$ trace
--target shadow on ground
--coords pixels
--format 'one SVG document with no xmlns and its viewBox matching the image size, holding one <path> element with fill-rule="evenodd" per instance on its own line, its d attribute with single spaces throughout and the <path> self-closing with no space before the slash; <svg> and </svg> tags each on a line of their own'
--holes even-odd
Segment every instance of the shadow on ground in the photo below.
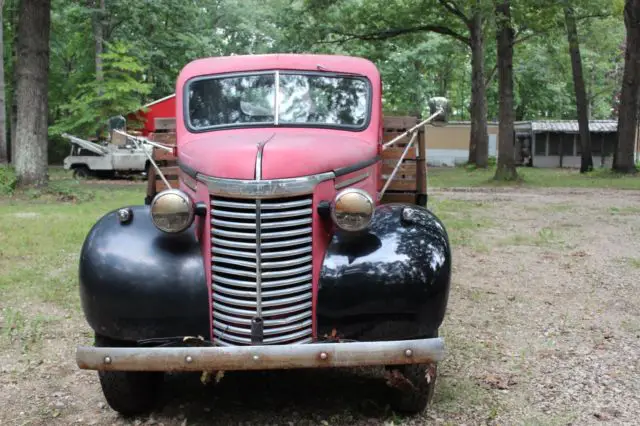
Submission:
<svg viewBox="0 0 640 426">
<path fill-rule="evenodd" d="M 161 406 L 153 416 L 159 421 L 163 418 L 187 418 L 189 424 L 209 424 L 214 419 L 219 424 L 305 424 L 309 422 L 317 424 L 325 420 L 330 424 L 353 424 L 364 421 L 368 424 L 382 424 L 389 415 L 393 415 L 387 404 L 387 387 L 379 369 L 332 369 L 328 370 L 299 370 L 247 372 L 227 372 L 219 384 L 211 383 L 205 386 L 201 383 L 199 374 L 166 374 L 164 383 Z"/>
</svg>

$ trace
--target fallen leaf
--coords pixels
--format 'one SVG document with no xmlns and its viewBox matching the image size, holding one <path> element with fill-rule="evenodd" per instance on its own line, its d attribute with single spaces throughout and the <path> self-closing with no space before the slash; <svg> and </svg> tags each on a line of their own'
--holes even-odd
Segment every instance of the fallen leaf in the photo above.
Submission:
<svg viewBox="0 0 640 426">
<path fill-rule="evenodd" d="M 512 376 L 500 376 L 493 374 L 489 374 L 483 378 L 483 381 L 492 388 L 497 389 L 504 390 L 517 383 Z"/>
</svg>

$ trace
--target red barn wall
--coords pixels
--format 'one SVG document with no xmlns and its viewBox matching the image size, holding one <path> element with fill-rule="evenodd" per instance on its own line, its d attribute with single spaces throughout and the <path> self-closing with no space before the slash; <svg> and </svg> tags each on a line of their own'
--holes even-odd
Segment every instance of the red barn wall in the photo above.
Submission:
<svg viewBox="0 0 640 426">
<path fill-rule="evenodd" d="M 176 110 L 176 100 L 175 95 L 171 95 L 150 103 L 144 106 L 143 109 L 147 109 L 147 111 L 140 110 L 127 116 L 127 120 L 133 122 L 140 120 L 143 125 L 142 132 L 142 136 L 148 136 L 148 134 L 155 131 L 154 123 L 156 118 L 175 118 Z"/>
</svg>

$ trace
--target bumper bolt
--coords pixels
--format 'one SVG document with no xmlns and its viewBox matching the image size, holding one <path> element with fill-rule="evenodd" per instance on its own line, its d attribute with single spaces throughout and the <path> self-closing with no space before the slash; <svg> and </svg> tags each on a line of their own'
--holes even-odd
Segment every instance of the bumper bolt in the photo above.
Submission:
<svg viewBox="0 0 640 426">
<path fill-rule="evenodd" d="M 104 359 L 104 363 L 107 364 L 111 364 L 112 361 L 110 357 L 108 356 L 107 355 Z"/>
<path fill-rule="evenodd" d="M 194 359 L 190 356 L 187 356 L 186 355 L 185 360 L 187 363 L 191 363 L 193 360 Z"/>
<path fill-rule="evenodd" d="M 413 353 L 411 349 L 407 349 L 405 352 L 405 356 L 407 357 L 411 357 L 413 354 Z"/>
<path fill-rule="evenodd" d="M 321 360 L 325 360 L 329 357 L 328 356 L 326 352 L 322 352 L 321 354 L 320 352 L 320 358 Z"/>
</svg>

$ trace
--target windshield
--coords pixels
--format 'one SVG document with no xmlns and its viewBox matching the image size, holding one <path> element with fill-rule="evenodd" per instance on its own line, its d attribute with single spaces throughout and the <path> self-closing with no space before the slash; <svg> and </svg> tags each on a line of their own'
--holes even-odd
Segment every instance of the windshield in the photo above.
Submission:
<svg viewBox="0 0 640 426">
<path fill-rule="evenodd" d="M 342 127 L 350 129 L 359 129 L 364 127 L 368 120 L 370 97 L 369 84 L 367 80 L 361 77 L 335 75 L 331 76 L 299 73 L 272 72 L 266 73 L 201 79 L 191 82 L 188 88 L 188 123 L 191 129 L 198 131 L 225 126 L 254 125 L 297 125 Z"/>
</svg>

